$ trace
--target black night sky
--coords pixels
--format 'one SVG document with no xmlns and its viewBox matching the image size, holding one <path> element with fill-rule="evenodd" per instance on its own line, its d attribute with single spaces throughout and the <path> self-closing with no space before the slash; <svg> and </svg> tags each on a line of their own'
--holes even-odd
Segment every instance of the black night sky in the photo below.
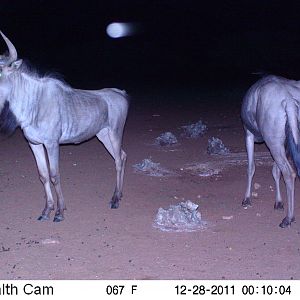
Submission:
<svg viewBox="0 0 300 300">
<path fill-rule="evenodd" d="M 25 58 L 36 67 L 44 71 L 61 73 L 71 85 L 82 88 L 99 88 L 105 86 L 133 87 L 137 86 L 182 85 L 192 86 L 204 82 L 216 83 L 228 80 L 234 82 L 251 78 L 253 72 L 262 72 L 273 73 L 295 79 L 300 78 L 300 18 L 298 1 L 267 1 L 263 0 L 241 1 L 226 0 L 220 1 L 174 1 L 170 0 L 148 1 L 144 0 L 76 1 L 62 1 L 32 0 L 28 1 L 0 0 L 0 28 L 14 43 L 21 58 Z M 124 22 L 133 22 L 139 25 L 139 32 L 133 36 L 117 39 L 109 38 L 106 33 L 106 26 L 115 21 Z M 1 50 L 5 52 L 5 44 L 1 41 Z"/>
</svg>

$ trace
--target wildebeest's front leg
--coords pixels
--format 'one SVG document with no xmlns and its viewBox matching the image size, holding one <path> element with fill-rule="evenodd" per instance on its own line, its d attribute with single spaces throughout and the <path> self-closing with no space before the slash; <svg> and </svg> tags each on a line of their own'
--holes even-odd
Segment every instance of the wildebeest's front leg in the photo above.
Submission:
<svg viewBox="0 0 300 300">
<path fill-rule="evenodd" d="M 248 160 L 247 180 L 247 187 L 244 200 L 243 199 L 242 205 L 245 207 L 251 206 L 251 193 L 252 179 L 255 171 L 254 154 L 254 135 L 248 130 L 246 130 L 246 145 Z"/>
<path fill-rule="evenodd" d="M 48 220 L 50 216 L 51 211 L 54 210 L 54 203 L 50 185 L 50 180 L 47 162 L 45 152 L 44 146 L 41 144 L 36 145 L 34 144 L 29 143 L 30 146 L 35 157 L 41 182 L 43 183 L 45 191 L 46 204 L 44 209 L 41 215 L 38 219 L 39 220 Z"/>
<path fill-rule="evenodd" d="M 58 143 L 55 143 L 51 144 L 47 144 L 45 145 L 48 155 L 49 164 L 50 170 L 50 178 L 55 188 L 55 189 L 57 196 L 57 208 L 53 222 L 59 222 L 63 220 L 64 218 L 64 210 L 66 209 L 62 192 L 61 187 L 59 168 L 59 145 Z"/>
</svg>

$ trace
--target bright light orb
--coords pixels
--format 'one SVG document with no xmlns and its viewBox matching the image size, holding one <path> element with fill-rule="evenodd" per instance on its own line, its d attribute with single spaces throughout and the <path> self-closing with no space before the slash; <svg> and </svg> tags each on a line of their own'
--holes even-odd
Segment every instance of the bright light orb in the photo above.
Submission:
<svg viewBox="0 0 300 300">
<path fill-rule="evenodd" d="M 128 36 L 132 34 L 132 25 L 129 23 L 119 23 L 115 22 L 108 25 L 106 29 L 106 33 L 107 33 L 109 37 L 114 38 L 119 38 Z"/>
</svg>

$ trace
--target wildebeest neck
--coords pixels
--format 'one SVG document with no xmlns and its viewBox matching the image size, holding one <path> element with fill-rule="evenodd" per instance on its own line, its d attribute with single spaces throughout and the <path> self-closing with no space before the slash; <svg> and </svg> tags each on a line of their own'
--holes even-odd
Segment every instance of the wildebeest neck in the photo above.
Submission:
<svg viewBox="0 0 300 300">
<path fill-rule="evenodd" d="M 10 110 L 9 103 L 8 101 L 5 101 L 4 105 L 0 114 L 0 133 L 5 136 L 9 136 L 13 134 L 16 129 L 19 125 L 15 116 L 13 112 Z"/>
</svg>

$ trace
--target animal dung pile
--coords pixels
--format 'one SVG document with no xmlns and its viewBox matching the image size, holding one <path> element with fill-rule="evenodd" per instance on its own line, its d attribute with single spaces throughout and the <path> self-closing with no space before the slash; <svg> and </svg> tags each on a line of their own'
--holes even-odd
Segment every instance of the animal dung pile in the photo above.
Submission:
<svg viewBox="0 0 300 300">
<path fill-rule="evenodd" d="M 140 163 L 136 163 L 138 164 L 133 165 L 133 167 L 136 173 L 140 173 L 145 174 L 151 176 L 157 177 L 170 176 L 174 175 L 174 173 L 173 172 L 168 170 L 165 168 L 161 167 L 160 163 L 156 163 L 154 162 L 150 159 L 145 159 Z"/>
<path fill-rule="evenodd" d="M 211 162 L 206 162 L 204 163 L 198 163 L 192 164 L 186 167 L 185 169 L 201 177 L 208 177 L 218 175 L 221 173 L 224 167 L 219 165 L 219 164 Z"/>
<path fill-rule="evenodd" d="M 178 143 L 178 141 L 176 137 L 173 133 L 169 132 L 165 132 L 158 136 L 155 140 L 155 144 L 161 146 L 168 146 L 173 145 L 177 143 Z"/>
<path fill-rule="evenodd" d="M 222 155 L 226 155 L 230 152 L 228 148 L 226 148 L 222 141 L 218 138 L 212 137 L 212 138 L 208 140 L 208 144 L 207 151 L 208 154 Z"/>
<path fill-rule="evenodd" d="M 189 200 L 185 202 L 181 202 L 176 205 L 170 205 L 168 209 L 159 208 L 153 226 L 163 231 L 174 232 L 191 232 L 204 229 L 206 224 L 207 223 L 201 220 L 201 214 L 198 210 L 197 212 L 198 206 Z"/>
<path fill-rule="evenodd" d="M 197 138 L 204 135 L 204 134 L 207 130 L 207 126 L 200 120 L 198 122 L 193 124 L 181 126 L 181 127 L 184 131 L 183 136 L 185 136 L 189 138 Z"/>
<path fill-rule="evenodd" d="M 247 165 L 248 161 L 246 152 L 230 152 L 226 155 L 212 155 L 209 159 L 204 162 L 198 162 L 186 164 L 182 169 L 184 171 L 199 176 L 204 177 L 208 177 L 218 175 L 225 169 L 233 167 Z M 255 156 L 255 161 L 256 165 L 263 166 L 273 166 L 273 160 L 269 152 L 257 152 Z"/>
</svg>

